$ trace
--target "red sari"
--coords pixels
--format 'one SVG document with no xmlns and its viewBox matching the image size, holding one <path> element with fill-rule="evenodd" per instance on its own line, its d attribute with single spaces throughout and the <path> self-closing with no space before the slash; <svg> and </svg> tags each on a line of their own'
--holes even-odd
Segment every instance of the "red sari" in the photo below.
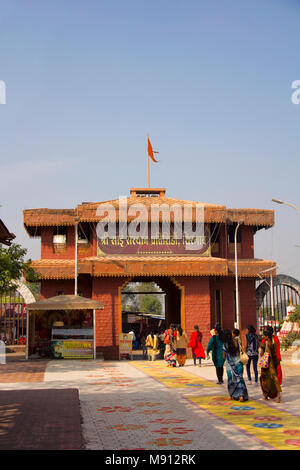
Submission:
<svg viewBox="0 0 300 470">
<path fill-rule="evenodd" d="M 188 346 L 192 348 L 192 350 L 197 358 L 205 358 L 205 353 L 201 343 L 198 337 L 198 335 L 197 331 L 194 331 L 191 336 Z"/>
<path fill-rule="evenodd" d="M 279 340 L 277 336 L 273 336 L 273 340 L 275 344 L 276 348 L 276 356 L 278 361 L 277 370 L 277 374 L 280 385 L 282 384 L 282 377 L 283 379 L 282 373 L 282 369 L 280 363 L 281 359 L 280 346 Z M 263 345 L 265 341 L 265 340 L 263 337 L 262 342 Z"/>
</svg>

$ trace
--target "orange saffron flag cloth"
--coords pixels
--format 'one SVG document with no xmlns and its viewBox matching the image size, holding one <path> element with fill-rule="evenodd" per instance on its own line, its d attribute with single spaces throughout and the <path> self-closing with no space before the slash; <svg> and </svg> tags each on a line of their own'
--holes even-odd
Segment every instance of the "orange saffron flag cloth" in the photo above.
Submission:
<svg viewBox="0 0 300 470">
<path fill-rule="evenodd" d="M 148 136 L 147 137 L 147 150 L 148 156 L 154 161 L 152 162 L 157 162 L 159 161 L 154 158 L 154 153 L 158 153 L 159 152 L 154 152 Z"/>
</svg>

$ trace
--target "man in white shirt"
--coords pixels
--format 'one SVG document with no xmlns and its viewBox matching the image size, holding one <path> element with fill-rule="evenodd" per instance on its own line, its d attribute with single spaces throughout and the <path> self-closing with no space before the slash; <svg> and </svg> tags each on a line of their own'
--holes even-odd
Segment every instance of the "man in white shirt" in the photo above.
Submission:
<svg viewBox="0 0 300 470">
<path fill-rule="evenodd" d="M 136 337 L 134 331 L 133 330 L 131 331 L 127 334 L 131 335 L 133 343 L 135 340 L 136 342 Z"/>
</svg>

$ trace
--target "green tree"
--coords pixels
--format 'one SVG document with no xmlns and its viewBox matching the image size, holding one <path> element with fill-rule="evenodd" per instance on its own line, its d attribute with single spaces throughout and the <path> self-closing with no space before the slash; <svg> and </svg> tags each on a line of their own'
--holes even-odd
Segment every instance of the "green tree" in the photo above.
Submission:
<svg viewBox="0 0 300 470">
<path fill-rule="evenodd" d="M 281 342 L 281 348 L 285 350 L 287 350 L 293 345 L 294 341 L 299 340 L 300 340 L 300 333 L 296 332 L 291 332 L 284 336 Z"/>
<path fill-rule="evenodd" d="M 162 313 L 162 305 L 156 295 L 145 295 L 142 300 L 141 303 L 141 311 L 145 313 L 149 313 L 159 315 Z"/>
<path fill-rule="evenodd" d="M 140 308 L 139 302 L 137 297 L 139 297 L 134 294 L 135 288 L 135 284 L 131 285 L 132 284 L 128 284 L 124 289 L 122 292 L 122 311 L 125 312 L 139 312 Z"/>
<path fill-rule="evenodd" d="M 161 289 L 153 282 L 132 282 L 127 285 L 122 292 L 122 311 L 133 312 L 140 312 L 158 314 L 159 316 L 162 312 Z M 142 295 L 138 294 L 141 293 Z"/>
<path fill-rule="evenodd" d="M 21 279 L 24 276 L 26 280 L 30 283 L 34 283 L 38 282 L 39 277 L 37 273 L 31 266 L 31 261 L 30 259 L 26 261 L 25 257 L 27 253 L 27 249 L 22 248 L 20 244 L 13 244 L 8 247 L 4 247 L 0 244 L 0 294 L 2 295 L 5 293 L 11 292 L 15 290 L 14 281 Z"/>
<path fill-rule="evenodd" d="M 162 304 L 160 299 L 161 297 L 161 291 L 159 287 L 153 282 L 149 282 L 147 283 L 140 283 L 136 289 L 140 292 L 149 292 L 149 294 L 139 295 L 140 299 L 140 311 L 146 313 L 150 313 L 158 315 L 162 314 Z"/>
<path fill-rule="evenodd" d="M 290 314 L 288 320 L 291 322 L 299 322 L 300 324 L 300 306 L 298 305 L 297 304 L 295 311 L 295 312 Z"/>
</svg>

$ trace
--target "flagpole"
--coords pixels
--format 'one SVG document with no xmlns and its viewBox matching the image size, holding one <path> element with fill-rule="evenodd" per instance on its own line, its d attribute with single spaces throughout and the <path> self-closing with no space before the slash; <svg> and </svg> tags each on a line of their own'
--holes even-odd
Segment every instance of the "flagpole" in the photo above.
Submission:
<svg viewBox="0 0 300 470">
<path fill-rule="evenodd" d="M 150 159 L 149 154 L 147 149 L 148 169 L 148 188 L 150 188 L 150 166 L 149 159 L 149 157 Z M 148 144 L 149 134 L 147 134 L 147 146 Z"/>
</svg>

